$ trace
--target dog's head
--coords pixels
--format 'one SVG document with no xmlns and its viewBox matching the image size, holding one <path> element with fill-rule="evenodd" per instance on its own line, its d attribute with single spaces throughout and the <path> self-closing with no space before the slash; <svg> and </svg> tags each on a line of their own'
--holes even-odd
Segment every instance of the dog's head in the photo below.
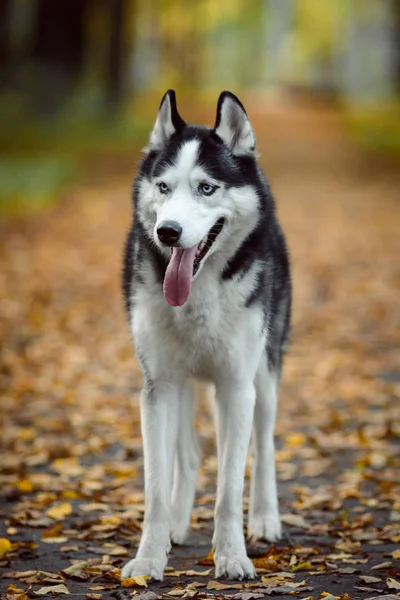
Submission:
<svg viewBox="0 0 400 600">
<path fill-rule="evenodd" d="M 164 296 L 170 305 L 179 306 L 185 303 L 189 296 L 192 282 L 209 258 L 223 247 L 233 234 L 244 239 L 256 223 L 258 197 L 253 186 L 258 177 L 257 163 L 255 157 L 255 136 L 245 110 L 240 101 L 231 92 L 223 92 L 218 99 L 216 122 L 213 128 L 187 125 L 178 113 L 174 90 L 169 90 L 163 97 L 150 138 L 138 183 L 139 202 L 137 208 L 141 222 L 147 234 L 169 260 L 164 281 Z"/>
</svg>

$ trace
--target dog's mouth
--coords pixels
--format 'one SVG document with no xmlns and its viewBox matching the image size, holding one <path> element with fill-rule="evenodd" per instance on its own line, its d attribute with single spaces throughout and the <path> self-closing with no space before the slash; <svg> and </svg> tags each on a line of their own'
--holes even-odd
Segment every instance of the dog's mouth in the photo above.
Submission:
<svg viewBox="0 0 400 600">
<path fill-rule="evenodd" d="M 195 276 L 200 266 L 201 262 L 209 251 L 220 233 L 223 227 L 224 223 L 224 218 L 220 218 L 214 225 L 200 243 L 197 248 L 194 260 L 193 267 L 193 277 Z"/>
<path fill-rule="evenodd" d="M 198 271 L 202 262 L 215 242 L 223 227 L 224 223 L 224 218 L 219 218 L 199 244 L 190 248 L 171 248 L 171 258 L 166 270 L 163 287 L 164 296 L 168 303 L 173 306 L 181 306 L 186 302 L 190 294 L 191 284 L 194 277 Z"/>
</svg>

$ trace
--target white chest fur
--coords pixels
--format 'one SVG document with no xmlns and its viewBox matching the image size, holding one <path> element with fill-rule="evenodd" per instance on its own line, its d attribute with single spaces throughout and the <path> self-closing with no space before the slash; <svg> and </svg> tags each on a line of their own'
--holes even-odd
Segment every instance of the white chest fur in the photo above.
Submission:
<svg viewBox="0 0 400 600">
<path fill-rule="evenodd" d="M 262 307 L 245 308 L 245 301 L 256 275 L 257 269 L 253 268 L 240 280 L 220 281 L 212 270 L 205 269 L 193 283 L 190 297 L 187 303 L 181 307 L 170 307 L 161 292 L 160 285 L 155 283 L 141 287 L 135 293 L 135 306 L 132 322 L 132 329 L 135 345 L 139 353 L 145 357 L 146 362 L 151 362 L 151 371 L 157 373 L 159 377 L 179 372 L 185 377 L 191 376 L 214 380 L 232 369 L 237 369 L 245 354 L 249 354 L 262 338 Z"/>
</svg>

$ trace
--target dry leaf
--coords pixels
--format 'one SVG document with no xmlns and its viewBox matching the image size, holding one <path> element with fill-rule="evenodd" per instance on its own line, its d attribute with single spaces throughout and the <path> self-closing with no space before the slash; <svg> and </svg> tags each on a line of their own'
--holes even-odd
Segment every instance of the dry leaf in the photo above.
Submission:
<svg viewBox="0 0 400 600">
<path fill-rule="evenodd" d="M 307 524 L 303 516 L 295 514 L 282 514 L 280 518 L 281 518 L 281 522 L 287 525 L 295 527 L 298 527 L 302 529 L 308 529 L 309 525 L 310 524 Z"/>
<path fill-rule="evenodd" d="M 72 505 L 69 503 L 65 502 L 54 506 L 47 510 L 46 514 L 53 519 L 58 520 L 62 520 L 72 512 Z"/>
<path fill-rule="evenodd" d="M 384 594 L 386 595 L 382 595 L 374 596 L 366 598 L 366 600 L 399 600 L 399 595 L 395 594 Z"/>
<path fill-rule="evenodd" d="M 241 590 L 243 588 L 242 584 L 225 584 L 218 581 L 210 580 L 207 585 L 206 588 L 208 590 L 220 590 L 237 589 Z"/>
<path fill-rule="evenodd" d="M 65 585 L 66 584 L 58 584 L 60 585 L 42 587 L 38 590 L 36 590 L 33 592 L 35 595 L 42 596 L 53 593 L 56 594 L 70 594 L 69 590 L 68 589 Z"/>
<path fill-rule="evenodd" d="M 0 556 L 9 552 L 12 550 L 12 545 L 10 541 L 8 539 L 4 538 L 0 538 Z"/>
<path fill-rule="evenodd" d="M 295 589 L 287 584 L 280 587 L 274 587 L 263 589 L 263 593 L 269 595 L 282 595 L 298 593 L 308 591 L 312 591 L 313 587 L 309 586 L 305 586 L 299 587 Z"/>
<path fill-rule="evenodd" d="M 149 576 L 141 575 L 137 575 L 122 580 L 121 584 L 122 586 L 127 588 L 134 587 L 147 587 L 147 582 L 150 578 Z"/>
<path fill-rule="evenodd" d="M 233 600 L 248 600 L 259 599 L 264 597 L 264 594 L 255 592 L 250 592 L 244 591 L 234 594 L 232 597 Z"/>
<path fill-rule="evenodd" d="M 308 570 L 313 568 L 312 564 L 309 562 L 304 562 L 302 563 L 298 563 L 297 565 L 293 565 L 291 566 L 291 570 L 292 572 L 296 572 L 300 570 Z"/>
<path fill-rule="evenodd" d="M 378 583 L 382 581 L 381 579 L 376 577 L 365 575 L 360 575 L 360 577 L 359 578 L 366 583 Z"/>
<path fill-rule="evenodd" d="M 179 586 L 177 586 L 175 587 L 167 593 L 168 596 L 177 597 L 181 597 L 185 595 L 186 591 L 185 589 Z"/>
<path fill-rule="evenodd" d="M 400 582 L 392 578 L 387 578 L 386 580 L 386 584 L 389 589 L 393 589 L 400 590 Z"/>
<path fill-rule="evenodd" d="M 393 564 L 389 561 L 386 561 L 386 562 L 381 563 L 371 567 L 371 570 L 384 570 L 391 567 L 392 565 Z"/>
</svg>

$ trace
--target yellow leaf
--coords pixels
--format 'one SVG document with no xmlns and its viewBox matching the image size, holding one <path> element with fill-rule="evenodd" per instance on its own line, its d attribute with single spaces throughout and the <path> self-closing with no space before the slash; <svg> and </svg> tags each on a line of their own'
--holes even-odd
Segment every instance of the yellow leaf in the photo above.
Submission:
<svg viewBox="0 0 400 600">
<path fill-rule="evenodd" d="M 11 551 L 12 547 L 12 545 L 10 541 L 8 539 L 4 538 L 0 538 L 0 555 Z"/>
<path fill-rule="evenodd" d="M 307 438 L 304 434 L 300 433 L 297 433 L 286 436 L 285 442 L 286 440 L 286 446 L 293 447 L 297 447 L 301 446 L 305 444 L 307 440 Z"/>
<path fill-rule="evenodd" d="M 123 587 L 129 587 L 127 588 L 139 586 L 142 587 L 147 587 L 147 583 L 145 582 L 151 577 L 147 576 L 141 575 L 138 575 L 125 579 L 121 582 Z"/>
<path fill-rule="evenodd" d="M 56 520 L 63 520 L 67 515 L 71 514 L 72 510 L 72 505 L 69 503 L 62 503 L 60 504 L 52 507 L 46 511 L 46 514 L 50 517 Z"/>
<path fill-rule="evenodd" d="M 59 523 L 57 523 L 50 529 L 43 531 L 42 536 L 42 538 L 51 538 L 58 537 L 63 528 L 63 526 Z"/>
<path fill-rule="evenodd" d="M 66 490 L 62 492 L 62 497 L 66 499 L 75 499 L 79 498 L 79 496 L 77 492 L 73 490 Z"/>
<path fill-rule="evenodd" d="M 400 559 L 400 549 L 396 549 L 398 550 L 394 550 L 391 555 L 392 557 L 392 558 L 396 559 Z"/>
<path fill-rule="evenodd" d="M 17 594 L 24 593 L 25 591 L 24 589 L 20 588 L 13 584 L 10 584 L 7 589 L 7 593 L 12 594 Z"/>
<path fill-rule="evenodd" d="M 34 487 L 32 483 L 32 482 L 27 479 L 21 479 L 23 480 L 18 481 L 16 485 L 17 488 L 22 492 L 28 493 L 33 491 Z"/>
<path fill-rule="evenodd" d="M 312 564 L 309 562 L 304 562 L 296 565 L 293 565 L 291 566 L 291 570 L 292 572 L 296 572 L 300 570 L 305 570 L 312 569 Z"/>
</svg>

